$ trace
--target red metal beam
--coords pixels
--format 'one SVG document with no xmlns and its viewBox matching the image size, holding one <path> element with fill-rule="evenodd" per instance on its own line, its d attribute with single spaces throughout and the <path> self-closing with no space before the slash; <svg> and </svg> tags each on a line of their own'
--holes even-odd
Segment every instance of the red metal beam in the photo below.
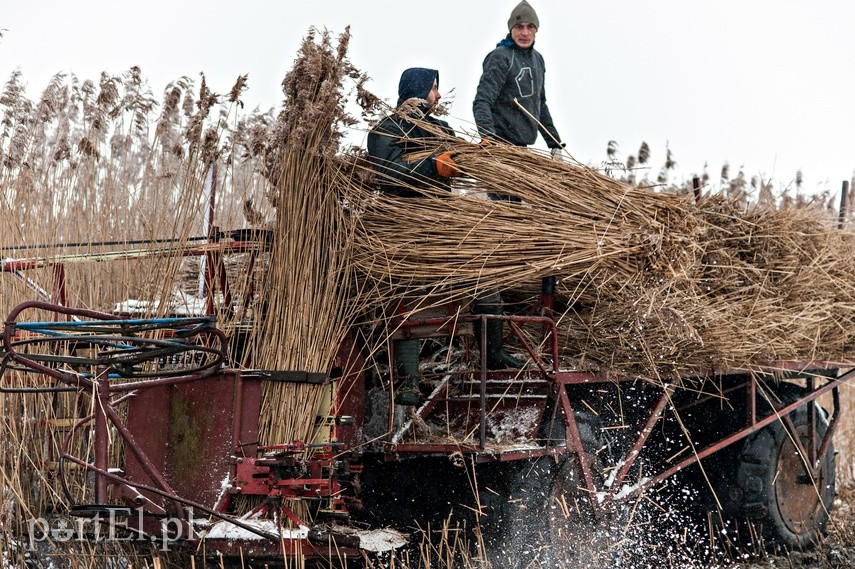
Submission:
<svg viewBox="0 0 855 569">
<path fill-rule="evenodd" d="M 654 427 L 661 417 L 667 404 L 670 402 L 671 395 L 677 386 L 676 382 L 666 385 L 661 396 L 651 411 L 635 443 L 632 448 L 624 459 L 623 463 L 614 479 L 606 497 L 606 501 L 610 501 L 614 498 L 626 475 L 635 462 Z"/>
</svg>

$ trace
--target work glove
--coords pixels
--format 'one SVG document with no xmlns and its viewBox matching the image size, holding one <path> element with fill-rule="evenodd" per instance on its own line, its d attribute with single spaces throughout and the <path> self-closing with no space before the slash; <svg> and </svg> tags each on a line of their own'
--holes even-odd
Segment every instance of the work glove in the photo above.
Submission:
<svg viewBox="0 0 855 569">
<path fill-rule="evenodd" d="M 552 160 L 554 160 L 563 162 L 564 160 L 563 150 L 566 145 L 563 143 L 558 147 L 552 148 L 550 152 Z"/>
<path fill-rule="evenodd" d="M 461 175 L 459 167 L 454 160 L 454 157 L 457 153 L 453 151 L 447 151 L 436 156 L 435 161 L 437 172 L 441 177 L 448 178 Z"/>
<path fill-rule="evenodd" d="M 486 147 L 493 145 L 493 141 L 486 137 L 485 137 L 480 140 L 479 146 Z"/>
</svg>

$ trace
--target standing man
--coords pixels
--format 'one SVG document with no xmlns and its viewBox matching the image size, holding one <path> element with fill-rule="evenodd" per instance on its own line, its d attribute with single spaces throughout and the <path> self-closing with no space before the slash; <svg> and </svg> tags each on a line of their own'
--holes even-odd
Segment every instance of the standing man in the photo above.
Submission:
<svg viewBox="0 0 855 569">
<path fill-rule="evenodd" d="M 545 66 L 543 56 L 534 49 L 535 36 L 539 28 L 539 20 L 536 13 L 526 0 L 522 0 L 513 10 L 508 21 L 509 33 L 484 60 L 483 68 L 473 105 L 474 118 L 482 139 L 500 140 L 518 146 L 527 146 L 534 143 L 539 130 L 551 151 L 553 158 L 560 158 L 563 144 L 555 127 L 547 105 L 544 86 Z"/>
<path fill-rule="evenodd" d="M 535 37 L 539 27 L 539 20 L 535 11 L 526 0 L 522 0 L 513 10 L 508 21 L 508 34 L 486 57 L 473 105 L 473 113 L 482 141 L 496 140 L 519 146 L 528 146 L 534 143 L 540 130 L 554 159 L 560 159 L 563 146 L 547 106 L 544 86 L 545 64 L 542 55 L 534 49 Z M 473 313 L 501 315 L 503 310 L 500 294 L 495 290 L 476 300 Z M 523 367 L 524 363 L 502 349 L 494 348 L 488 352 L 488 365 L 490 369 Z M 501 347 L 503 335 L 502 320 L 487 320 L 488 345 Z M 519 202 L 520 197 L 488 193 L 489 199 Z"/>
</svg>

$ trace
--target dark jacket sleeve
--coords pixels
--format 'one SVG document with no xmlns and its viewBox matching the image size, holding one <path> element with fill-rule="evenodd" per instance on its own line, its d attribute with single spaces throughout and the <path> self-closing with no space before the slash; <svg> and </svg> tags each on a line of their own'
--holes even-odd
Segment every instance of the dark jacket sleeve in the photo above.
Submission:
<svg viewBox="0 0 855 569">
<path fill-rule="evenodd" d="M 546 102 L 545 73 L 545 64 L 542 57 L 540 57 L 541 69 L 544 77 L 543 84 L 541 91 L 540 114 L 540 122 L 543 126 L 543 128 L 538 127 L 549 148 L 557 148 L 561 146 L 561 139 L 554 124 L 552 117 Z"/>
<path fill-rule="evenodd" d="M 385 119 L 369 133 L 367 142 L 368 152 L 379 183 L 386 186 L 418 186 L 439 178 L 434 160 L 431 156 L 416 162 L 408 163 L 403 158 L 403 150 L 400 142 L 404 134 L 395 122 L 389 119 Z"/>
<path fill-rule="evenodd" d="M 507 79 L 507 74 L 510 68 L 510 63 L 507 55 L 509 50 L 501 50 L 497 49 L 488 54 L 483 63 L 483 71 L 476 91 L 476 95 L 473 104 L 473 114 L 479 133 L 482 137 L 496 137 L 496 126 L 493 118 L 492 109 L 500 94 Z"/>
</svg>

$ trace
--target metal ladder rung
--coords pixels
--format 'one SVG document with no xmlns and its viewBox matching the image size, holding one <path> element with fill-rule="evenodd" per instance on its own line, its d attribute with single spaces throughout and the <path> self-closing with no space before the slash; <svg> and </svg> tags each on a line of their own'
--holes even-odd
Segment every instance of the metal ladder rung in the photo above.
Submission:
<svg viewBox="0 0 855 569">
<path fill-rule="evenodd" d="M 523 400 L 539 400 L 548 398 L 546 394 L 513 394 L 487 393 L 485 398 L 490 399 Z M 435 399 L 438 401 L 450 401 L 477 400 L 481 399 L 479 394 L 463 394 L 447 398 Z"/>
</svg>

